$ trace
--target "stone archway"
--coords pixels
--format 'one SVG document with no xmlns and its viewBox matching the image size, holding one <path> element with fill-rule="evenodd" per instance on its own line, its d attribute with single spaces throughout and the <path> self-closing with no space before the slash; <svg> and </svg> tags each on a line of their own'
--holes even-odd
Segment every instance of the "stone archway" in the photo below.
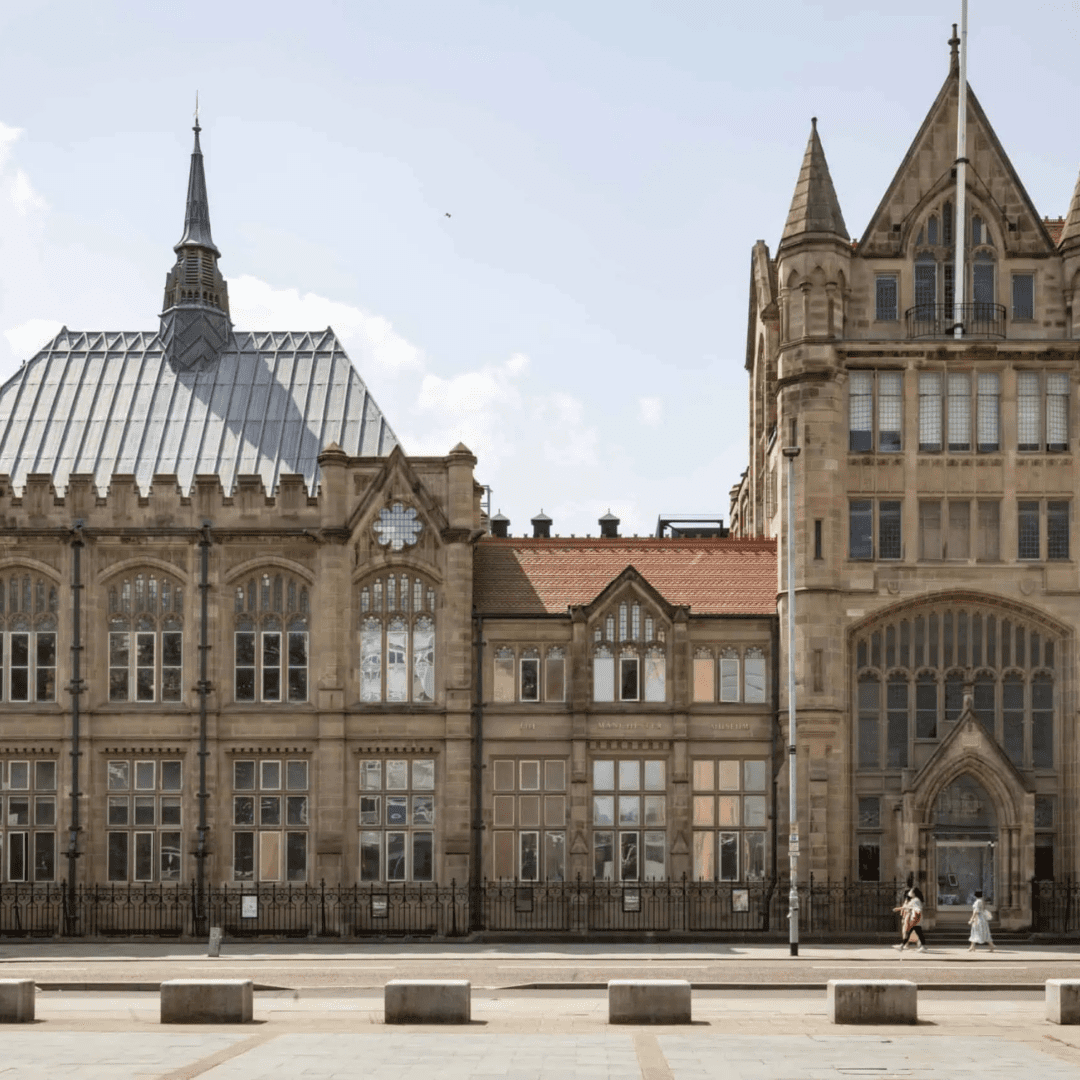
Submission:
<svg viewBox="0 0 1080 1080">
<path fill-rule="evenodd" d="M 904 784 L 899 826 L 901 870 L 914 872 L 926 895 L 928 915 L 935 922 L 961 916 L 970 905 L 968 894 L 975 886 L 971 880 L 962 885 L 956 870 L 942 869 L 951 863 L 947 853 L 938 850 L 947 844 L 968 850 L 956 852 L 968 858 L 968 875 L 991 873 L 994 902 L 1002 926 L 1019 927 L 1030 923 L 1030 893 L 1027 885 L 1033 873 L 1034 817 L 1034 792 L 975 717 L 968 696 L 960 720 L 928 762 Z M 976 867 L 974 856 L 979 845 L 991 846 Z M 939 904 L 938 873 L 944 873 L 943 902 Z M 949 889 L 949 873 L 958 878 L 955 899 Z M 962 805 L 964 798 L 982 803 L 978 808 Z M 961 805 L 950 807 L 950 799 L 960 799 Z"/>
</svg>

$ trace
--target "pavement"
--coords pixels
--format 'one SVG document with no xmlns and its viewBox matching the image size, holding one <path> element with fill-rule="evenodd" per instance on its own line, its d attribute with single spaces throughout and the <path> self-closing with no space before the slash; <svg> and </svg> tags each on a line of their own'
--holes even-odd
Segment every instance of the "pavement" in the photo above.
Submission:
<svg viewBox="0 0 1080 1080">
<path fill-rule="evenodd" d="M 351 945 L 226 943 L 221 959 L 211 960 L 200 945 L 71 944 L 0 941 L 0 978 L 31 977 L 39 982 L 36 1023 L 0 1026 L 0 1080 L 228 1080 L 366 1078 L 373 1080 L 514 1080 L 840 1080 L 845 1077 L 915 1080 L 1075 1079 L 1080 1076 L 1080 1029 L 1046 1022 L 1042 980 L 1080 977 L 1080 946 L 1011 948 L 990 954 L 954 949 L 902 957 L 881 946 L 801 945 L 799 958 L 790 958 L 786 945 L 636 945 L 482 946 L 444 943 Z M 176 977 L 249 977 L 268 989 L 255 993 L 254 1023 L 247 1025 L 160 1026 L 156 981 Z M 918 1025 L 837 1027 L 827 1020 L 824 982 L 843 977 L 911 977 L 920 985 Z M 394 977 L 473 977 L 472 1024 L 452 1027 L 390 1027 L 383 1023 L 382 984 Z M 592 987 L 615 977 L 689 978 L 694 984 L 693 1025 L 675 1027 L 608 1026 L 606 992 Z"/>
</svg>

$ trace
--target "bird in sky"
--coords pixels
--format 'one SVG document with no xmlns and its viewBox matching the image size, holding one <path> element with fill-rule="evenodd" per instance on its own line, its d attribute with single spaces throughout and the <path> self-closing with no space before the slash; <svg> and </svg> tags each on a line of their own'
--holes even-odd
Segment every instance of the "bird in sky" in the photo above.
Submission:
<svg viewBox="0 0 1080 1080">
<path fill-rule="evenodd" d="M 450 218 L 451 216 L 452 215 L 448 212 L 446 212 L 445 215 L 445 217 Z"/>
</svg>

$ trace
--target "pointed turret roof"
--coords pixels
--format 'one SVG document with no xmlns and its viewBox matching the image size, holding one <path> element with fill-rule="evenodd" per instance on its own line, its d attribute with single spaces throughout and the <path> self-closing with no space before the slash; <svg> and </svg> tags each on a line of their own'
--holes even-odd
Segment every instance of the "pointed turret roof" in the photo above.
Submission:
<svg viewBox="0 0 1080 1080">
<path fill-rule="evenodd" d="M 849 237 L 829 170 L 820 138 L 817 131 L 817 117 L 811 120 L 812 128 L 792 202 L 781 240 L 781 244 L 805 233 L 829 233 L 848 241 Z"/>
<path fill-rule="evenodd" d="M 199 139 L 201 128 L 196 117 L 194 132 L 194 145 L 191 159 L 183 235 L 173 249 L 179 253 L 183 247 L 192 246 L 207 248 L 220 258 L 220 252 L 216 247 L 212 239 L 203 159 Z"/>
<path fill-rule="evenodd" d="M 1059 245 L 1062 249 L 1080 246 L 1080 175 L 1077 182 L 1066 218 L 1058 240 Z"/>
</svg>

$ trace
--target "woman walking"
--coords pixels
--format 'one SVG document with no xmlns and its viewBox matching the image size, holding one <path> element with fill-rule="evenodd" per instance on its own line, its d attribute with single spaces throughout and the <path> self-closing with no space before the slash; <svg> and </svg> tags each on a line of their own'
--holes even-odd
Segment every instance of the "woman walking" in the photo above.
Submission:
<svg viewBox="0 0 1080 1080">
<path fill-rule="evenodd" d="M 972 912 L 969 922 L 971 926 L 969 952 L 974 952 L 977 945 L 986 944 L 990 952 L 995 951 L 989 925 L 990 916 L 985 906 L 982 891 L 976 891 Z"/>
<path fill-rule="evenodd" d="M 902 913 L 902 942 L 896 948 L 902 952 L 907 946 L 913 932 L 919 941 L 918 951 L 927 952 L 921 921 L 923 906 L 923 895 L 917 887 L 913 887 L 907 892 L 903 905 L 893 910 Z"/>
</svg>

